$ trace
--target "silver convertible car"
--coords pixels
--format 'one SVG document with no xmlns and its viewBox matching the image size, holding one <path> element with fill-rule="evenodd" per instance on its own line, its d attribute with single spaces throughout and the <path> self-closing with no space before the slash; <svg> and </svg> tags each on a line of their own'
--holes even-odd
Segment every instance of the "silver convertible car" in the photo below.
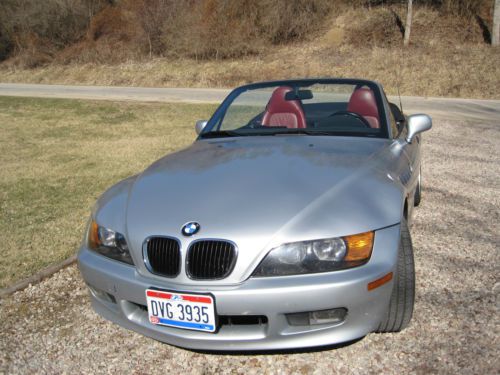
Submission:
<svg viewBox="0 0 500 375">
<path fill-rule="evenodd" d="M 197 139 L 191 146 L 158 160 L 141 173 L 119 182 L 101 196 L 94 207 L 78 256 L 79 268 L 89 288 L 93 307 L 102 316 L 124 327 L 169 344 L 200 350 L 268 350 L 322 346 L 355 340 L 373 332 L 398 332 L 409 324 L 413 311 L 415 282 L 412 246 L 409 230 L 413 209 L 421 200 L 421 132 L 432 128 L 431 119 L 425 115 L 404 116 L 397 105 L 389 103 L 380 84 L 365 80 L 343 79 L 306 79 L 258 83 L 242 86 L 231 92 L 209 120 L 196 122 Z"/>
</svg>

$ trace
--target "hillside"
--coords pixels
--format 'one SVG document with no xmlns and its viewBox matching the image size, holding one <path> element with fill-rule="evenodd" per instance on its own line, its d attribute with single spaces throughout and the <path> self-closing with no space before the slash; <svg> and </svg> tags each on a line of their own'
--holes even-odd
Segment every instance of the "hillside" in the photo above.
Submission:
<svg viewBox="0 0 500 375">
<path fill-rule="evenodd" d="M 62 20 L 72 19 L 64 29 L 65 33 L 21 20 L 26 29 L 12 27 L 1 32 L 4 39 L 8 36 L 16 43 L 0 51 L 0 82 L 11 82 L 110 85 L 156 86 L 229 87 L 251 81 L 310 76 L 352 76 L 380 80 L 390 94 L 396 94 L 398 86 L 403 95 L 500 98 L 500 49 L 489 46 L 491 15 L 491 2 L 486 0 L 434 1 L 419 1 L 414 8 L 411 41 L 409 47 L 403 47 L 402 40 L 406 15 L 405 1 L 343 1 L 309 0 L 283 1 L 257 0 L 253 2 L 212 0 L 152 0 L 128 1 L 52 0 L 47 2 L 90 4 L 95 7 L 78 22 L 75 14 Z M 53 14 L 75 11 L 61 6 Z M 8 11 L 14 14 L 20 10 L 12 5 Z"/>
</svg>

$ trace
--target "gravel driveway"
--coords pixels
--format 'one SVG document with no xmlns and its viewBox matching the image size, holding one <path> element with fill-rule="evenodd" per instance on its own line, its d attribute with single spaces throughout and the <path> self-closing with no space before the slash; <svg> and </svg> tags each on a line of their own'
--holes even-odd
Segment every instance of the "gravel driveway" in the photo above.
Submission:
<svg viewBox="0 0 500 375">
<path fill-rule="evenodd" d="M 417 211 L 412 231 L 416 258 L 417 290 L 415 313 L 411 326 L 399 334 L 371 334 L 350 345 L 307 352 L 247 355 L 227 355 L 198 353 L 159 343 L 104 321 L 91 310 L 86 290 L 75 266 L 65 269 L 46 281 L 0 301 L 0 373 L 102 373 L 241 373 L 249 374 L 272 373 L 359 373 L 456 373 L 496 374 L 500 373 L 499 307 L 500 279 L 499 275 L 500 215 L 500 124 L 487 125 L 436 121 L 434 129 L 424 136 L 424 193 L 422 205 Z"/>
</svg>

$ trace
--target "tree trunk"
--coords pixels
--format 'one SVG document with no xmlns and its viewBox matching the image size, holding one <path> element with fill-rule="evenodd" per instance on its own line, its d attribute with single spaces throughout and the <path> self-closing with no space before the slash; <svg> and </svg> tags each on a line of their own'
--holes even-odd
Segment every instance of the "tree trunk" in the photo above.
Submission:
<svg viewBox="0 0 500 375">
<path fill-rule="evenodd" d="M 405 46 L 409 45 L 412 22 L 412 6 L 413 0 L 408 0 L 408 6 L 406 23 L 405 27 L 404 40 L 404 44 Z M 500 1 L 500 0 L 496 0 L 497 2 Z"/>
<path fill-rule="evenodd" d="M 492 45 L 495 46 L 499 46 L 500 44 L 500 0 L 495 0 L 494 4 L 494 8 L 493 23 L 491 35 Z"/>
</svg>

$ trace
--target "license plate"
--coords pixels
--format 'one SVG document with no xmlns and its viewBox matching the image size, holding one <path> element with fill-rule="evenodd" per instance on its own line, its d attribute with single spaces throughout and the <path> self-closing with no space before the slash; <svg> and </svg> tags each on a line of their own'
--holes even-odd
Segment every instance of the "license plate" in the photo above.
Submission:
<svg viewBox="0 0 500 375">
<path fill-rule="evenodd" d="M 146 292 L 147 305 L 149 320 L 152 324 L 159 325 L 170 326 L 179 328 L 209 332 L 214 332 L 216 328 L 215 299 L 209 294 L 192 294 L 180 293 L 169 291 L 161 291 L 149 288 Z"/>
</svg>

